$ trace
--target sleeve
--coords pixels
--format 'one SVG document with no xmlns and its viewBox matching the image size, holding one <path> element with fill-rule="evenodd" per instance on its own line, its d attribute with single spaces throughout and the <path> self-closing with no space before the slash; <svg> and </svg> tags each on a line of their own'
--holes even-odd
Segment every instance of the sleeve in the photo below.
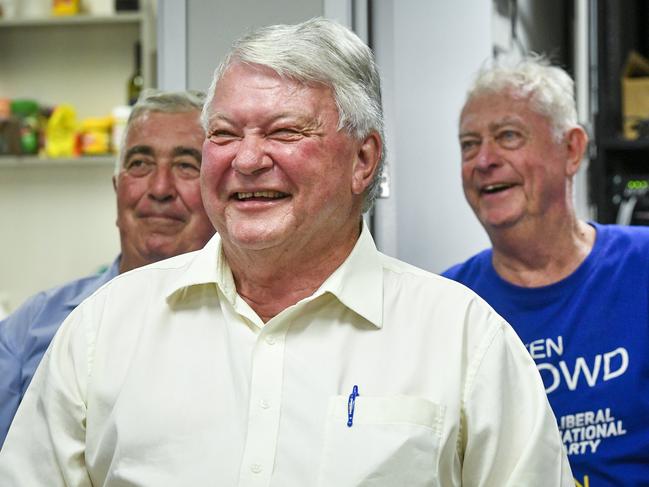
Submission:
<svg viewBox="0 0 649 487">
<path fill-rule="evenodd" d="M 86 387 L 89 370 L 89 342 L 84 326 L 85 308 L 81 305 L 65 321 L 45 355 L 20 405 L 0 454 L 0 484 L 9 487 L 31 485 L 90 487 L 91 483 L 85 464 Z"/>
<path fill-rule="evenodd" d="M 464 398 L 463 436 L 464 456 L 462 475 L 462 486 L 514 487 L 549 486 L 574 487 L 574 481 L 562 443 L 554 415 L 547 399 L 541 378 L 532 359 L 516 334 L 507 323 L 499 319 L 497 323 L 482 323 L 491 331 L 481 343 L 481 350 L 470 367 Z"/>
<path fill-rule="evenodd" d="M 44 294 L 37 294 L 27 301 L 13 313 L 0 322 L 0 448 L 2 447 L 10 425 L 14 417 L 24 391 L 22 373 L 25 352 L 24 348 L 25 336 L 34 321 L 34 317 L 42 310 L 44 303 Z"/>
</svg>

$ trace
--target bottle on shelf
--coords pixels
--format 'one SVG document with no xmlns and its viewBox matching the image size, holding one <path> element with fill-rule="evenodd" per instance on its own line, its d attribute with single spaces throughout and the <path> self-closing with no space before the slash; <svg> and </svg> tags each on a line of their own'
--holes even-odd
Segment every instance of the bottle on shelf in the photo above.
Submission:
<svg viewBox="0 0 649 487">
<path fill-rule="evenodd" d="M 115 11 L 135 11 L 139 9 L 139 0 L 115 0 Z"/>
<path fill-rule="evenodd" d="M 134 71 L 129 78 L 127 88 L 127 97 L 129 105 L 134 105 L 138 98 L 144 86 L 144 80 L 142 75 L 141 60 L 141 46 L 139 41 L 135 43 L 134 50 L 134 61 L 135 59 Z"/>
</svg>

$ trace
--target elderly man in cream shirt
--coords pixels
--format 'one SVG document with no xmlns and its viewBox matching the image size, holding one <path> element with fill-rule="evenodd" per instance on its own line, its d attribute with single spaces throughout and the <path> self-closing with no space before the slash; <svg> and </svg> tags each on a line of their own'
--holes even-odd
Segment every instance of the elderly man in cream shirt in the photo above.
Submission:
<svg viewBox="0 0 649 487">
<path fill-rule="evenodd" d="M 289 486 L 563 486 L 574 486 L 555 422 L 534 364 L 510 326 L 476 295 L 459 285 L 379 253 L 360 215 L 371 206 L 384 153 L 379 79 L 370 50 L 351 32 L 330 20 L 314 19 L 298 25 L 265 27 L 239 40 L 217 71 L 203 112 L 207 134 L 200 177 L 205 208 L 218 233 L 203 249 L 120 275 L 79 306 L 62 327 L 28 391 L 0 455 L 0 484 L 7 486 Z"/>
</svg>

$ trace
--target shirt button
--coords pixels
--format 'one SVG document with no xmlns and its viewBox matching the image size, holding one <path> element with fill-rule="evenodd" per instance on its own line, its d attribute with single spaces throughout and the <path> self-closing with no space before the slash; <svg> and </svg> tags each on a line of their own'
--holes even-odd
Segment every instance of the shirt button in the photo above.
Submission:
<svg viewBox="0 0 649 487">
<path fill-rule="evenodd" d="M 259 404 L 262 409 L 268 409 L 270 406 L 271 405 L 267 402 L 269 401 L 263 400 L 263 399 L 259 401 Z"/>
<path fill-rule="evenodd" d="M 269 335 L 267 336 L 266 336 L 265 340 L 268 345 L 274 345 L 276 342 L 276 340 L 274 336 L 273 335 Z"/>
<path fill-rule="evenodd" d="M 262 469 L 262 466 L 258 464 L 252 464 L 250 467 L 251 472 L 256 474 L 261 473 Z"/>
</svg>

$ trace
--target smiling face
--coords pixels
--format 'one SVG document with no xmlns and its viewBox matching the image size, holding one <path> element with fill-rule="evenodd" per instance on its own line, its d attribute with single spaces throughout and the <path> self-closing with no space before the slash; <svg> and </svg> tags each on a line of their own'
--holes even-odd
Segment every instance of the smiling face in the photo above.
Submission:
<svg viewBox="0 0 649 487">
<path fill-rule="evenodd" d="M 305 259 L 326 245 L 334 245 L 338 236 L 358 235 L 363 192 L 371 180 L 376 163 L 373 159 L 380 151 L 380 142 L 374 133 L 364 141 L 354 139 L 344 131 L 337 130 L 338 112 L 330 88 L 322 85 L 308 86 L 279 76 L 269 68 L 234 62 L 218 83 L 214 99 L 209 109 L 208 135 L 203 147 L 202 188 L 205 207 L 226 248 L 248 251 L 275 249 L 298 252 Z"/>
<path fill-rule="evenodd" d="M 476 215 L 488 232 L 536 219 L 542 219 L 552 213 L 553 209 L 566 207 L 568 182 L 578 167 L 579 157 L 575 160 L 566 141 L 556 142 L 549 119 L 531 109 L 527 99 L 512 96 L 506 92 L 498 94 L 485 94 L 469 99 L 462 112 L 460 120 L 460 142 L 462 157 L 462 177 L 465 196 Z"/>
<path fill-rule="evenodd" d="M 147 112 L 131 123 L 125 140 L 124 155 L 120 171 L 114 180 L 117 197 L 117 225 L 120 231 L 122 254 L 120 273 L 125 271 L 169 257 L 201 248 L 213 234 L 214 230 L 203 208 L 200 192 L 200 182 L 201 150 L 204 138 L 204 132 L 199 121 L 200 112 L 195 111 L 182 113 Z"/>
</svg>

